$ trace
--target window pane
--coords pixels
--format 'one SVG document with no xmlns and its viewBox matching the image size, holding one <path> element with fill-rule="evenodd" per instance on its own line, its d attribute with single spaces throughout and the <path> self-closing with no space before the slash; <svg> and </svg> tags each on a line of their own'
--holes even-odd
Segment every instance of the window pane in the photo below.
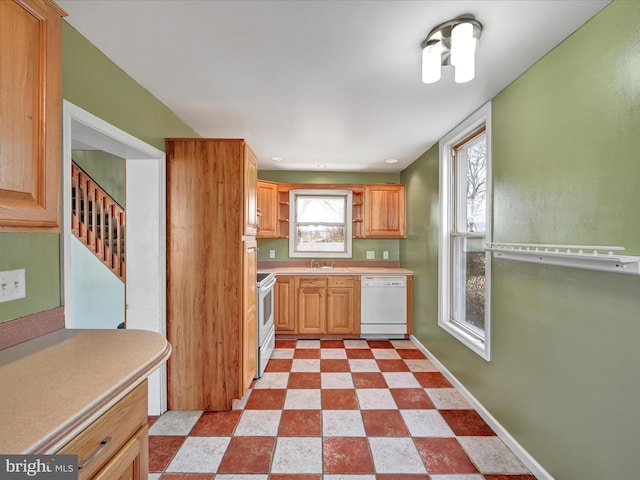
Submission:
<svg viewBox="0 0 640 480">
<path fill-rule="evenodd" d="M 314 222 L 325 223 L 345 223 L 345 196 L 336 197 L 338 196 L 297 196 L 297 222 L 304 223 Z"/>
<path fill-rule="evenodd" d="M 453 242 L 454 258 L 453 273 L 454 291 L 452 308 L 453 320 L 480 336 L 484 336 L 485 304 L 485 253 L 483 249 L 485 237 L 470 238 L 466 237 L 455 237 Z"/>
<path fill-rule="evenodd" d="M 462 174 L 462 169 L 466 170 L 466 175 L 460 177 L 461 194 L 466 202 L 466 211 L 460 211 L 462 225 L 458 222 L 458 227 L 461 231 L 474 232 L 484 232 L 486 229 L 486 134 L 481 134 L 462 146 L 458 150 L 458 155 Z M 463 204 L 459 207 L 464 208 Z"/>
<path fill-rule="evenodd" d="M 345 252 L 345 240 L 346 230 L 344 225 L 338 226 L 316 225 L 298 225 L 296 228 L 296 250 L 310 252 Z"/>
</svg>

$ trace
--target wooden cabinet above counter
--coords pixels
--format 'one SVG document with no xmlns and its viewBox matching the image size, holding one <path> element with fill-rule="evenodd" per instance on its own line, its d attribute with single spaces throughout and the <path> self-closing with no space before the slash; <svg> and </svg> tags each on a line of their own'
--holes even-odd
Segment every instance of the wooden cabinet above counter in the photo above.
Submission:
<svg viewBox="0 0 640 480">
<path fill-rule="evenodd" d="M 405 238 L 406 211 L 405 185 L 399 184 L 289 184 L 258 180 L 258 205 L 260 228 L 258 238 L 287 238 L 289 234 L 289 191 L 299 189 L 331 190 L 340 189 L 352 190 L 353 195 L 352 238 Z"/>
<path fill-rule="evenodd" d="M 0 103 L 0 231 L 40 231 L 59 232 L 60 164 L 61 138 L 61 17 L 67 14 L 51 0 L 22 0 L 18 1 L 0 1 L 0 56 L 2 63 L 0 70 L 0 85 L 2 89 L 2 99 Z"/>
</svg>

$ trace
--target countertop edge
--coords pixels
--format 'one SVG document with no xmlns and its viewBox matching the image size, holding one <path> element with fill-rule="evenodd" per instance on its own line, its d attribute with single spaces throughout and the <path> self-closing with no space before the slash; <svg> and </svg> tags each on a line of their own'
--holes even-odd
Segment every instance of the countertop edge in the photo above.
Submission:
<svg viewBox="0 0 640 480">
<path fill-rule="evenodd" d="M 140 367 L 137 371 L 124 381 L 114 386 L 108 394 L 103 396 L 95 403 L 90 405 L 60 429 L 54 432 L 48 437 L 42 440 L 26 453 L 33 454 L 50 454 L 54 453 L 71 440 L 71 439 L 99 417 L 141 383 L 157 368 L 168 359 L 171 354 L 172 349 L 170 343 L 166 342 L 165 349 Z"/>
</svg>

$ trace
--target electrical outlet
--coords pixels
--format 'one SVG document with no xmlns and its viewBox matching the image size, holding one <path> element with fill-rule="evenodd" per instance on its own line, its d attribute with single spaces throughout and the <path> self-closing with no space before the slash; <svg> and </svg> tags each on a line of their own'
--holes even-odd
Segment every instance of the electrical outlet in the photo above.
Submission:
<svg viewBox="0 0 640 480">
<path fill-rule="evenodd" d="M 27 297 L 26 296 L 25 275 L 25 269 L 19 269 L 8 271 L 0 272 L 0 302 L 5 302 Z"/>
<path fill-rule="evenodd" d="M 383 258 L 384 260 L 388 260 L 389 258 L 389 252 L 387 251 L 383 251 Z"/>
<path fill-rule="evenodd" d="M 366 259 L 375 259 L 375 251 L 366 251 Z"/>
<path fill-rule="evenodd" d="M 274 249 L 270 249 L 272 250 L 269 250 L 269 258 L 271 259 L 275 259 L 276 257 L 276 251 Z"/>
</svg>

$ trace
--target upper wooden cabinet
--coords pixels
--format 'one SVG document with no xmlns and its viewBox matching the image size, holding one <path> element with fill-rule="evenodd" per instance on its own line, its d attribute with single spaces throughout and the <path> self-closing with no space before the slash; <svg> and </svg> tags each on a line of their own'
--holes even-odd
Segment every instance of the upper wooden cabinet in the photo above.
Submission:
<svg viewBox="0 0 640 480">
<path fill-rule="evenodd" d="M 401 184 L 289 184 L 262 181 L 258 181 L 259 187 L 258 207 L 261 211 L 261 223 L 258 238 L 283 238 L 288 237 L 289 227 L 289 192 L 296 189 L 333 190 L 338 189 L 351 190 L 353 195 L 352 216 L 352 238 L 403 238 L 406 234 L 406 209 L 405 186 Z M 278 191 L 274 195 L 273 188 Z"/>
<path fill-rule="evenodd" d="M 249 236 L 256 236 L 258 229 L 257 204 L 257 160 L 255 154 L 246 143 L 243 143 L 244 169 L 244 210 L 245 214 L 244 235 Z"/>
<path fill-rule="evenodd" d="M 255 168 L 252 152 L 243 140 L 193 139 L 166 139 L 167 172 L 167 338 L 173 346 L 173 353 L 168 362 L 168 407 L 177 410 L 229 410 L 233 400 L 243 397 L 255 373 L 257 349 L 256 342 L 256 274 L 257 250 L 255 240 L 249 232 L 255 231 L 255 201 L 256 197 Z"/>
<path fill-rule="evenodd" d="M 51 0 L 31 0 L 7 1 L 0 1 L 0 231 L 59 231 L 60 165 L 61 137 L 61 18 L 67 14 Z"/>
<path fill-rule="evenodd" d="M 269 181 L 257 180 L 257 187 L 258 229 L 257 238 L 276 238 L 278 235 L 278 221 L 277 217 L 278 207 L 278 184 Z"/>
<path fill-rule="evenodd" d="M 397 184 L 381 184 L 379 185 L 365 185 L 363 205 L 364 209 L 364 237 L 373 238 L 391 238 L 404 237 L 406 234 L 405 221 L 406 211 L 405 186 Z"/>
</svg>

